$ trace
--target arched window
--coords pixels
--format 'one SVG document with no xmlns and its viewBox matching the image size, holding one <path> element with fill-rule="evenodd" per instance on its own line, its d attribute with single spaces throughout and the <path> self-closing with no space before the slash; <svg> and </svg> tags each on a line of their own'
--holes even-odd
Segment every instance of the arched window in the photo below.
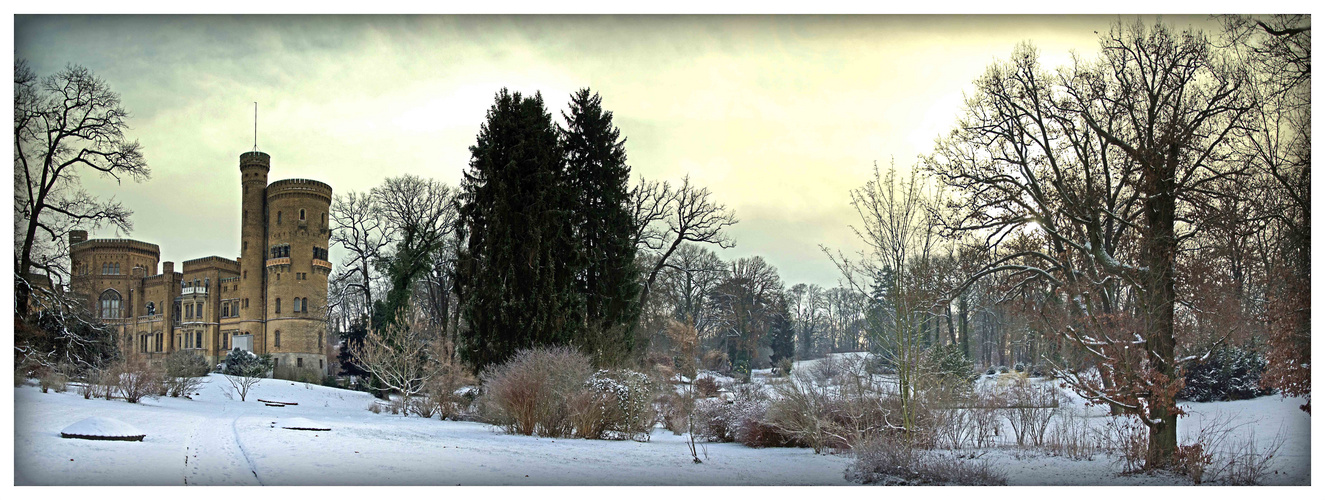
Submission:
<svg viewBox="0 0 1325 500">
<path fill-rule="evenodd" d="M 277 218 L 277 224 L 281 224 L 282 220 L 282 212 L 280 211 L 278 211 Z"/>
<path fill-rule="evenodd" d="M 327 222 L 327 215 L 324 211 L 321 215 L 322 224 L 324 224 L 324 226 Z"/>
<path fill-rule="evenodd" d="M 274 347 L 280 348 L 281 344 L 281 335 L 279 330 L 276 330 L 274 334 Z"/>
<path fill-rule="evenodd" d="M 300 214 L 299 216 L 301 221 L 304 221 L 305 219 L 305 211 L 304 209 L 300 209 Z"/>
<path fill-rule="evenodd" d="M 302 299 L 302 305 L 301 310 L 305 312 L 308 312 L 308 304 L 307 299 L 306 297 Z"/>
<path fill-rule="evenodd" d="M 121 296 L 118 292 L 113 289 L 108 289 L 100 295 L 100 312 L 99 317 L 105 319 L 113 319 L 120 318 Z"/>
<path fill-rule="evenodd" d="M 281 311 L 281 302 L 280 298 L 276 298 L 275 301 L 275 313 L 280 313 Z"/>
</svg>

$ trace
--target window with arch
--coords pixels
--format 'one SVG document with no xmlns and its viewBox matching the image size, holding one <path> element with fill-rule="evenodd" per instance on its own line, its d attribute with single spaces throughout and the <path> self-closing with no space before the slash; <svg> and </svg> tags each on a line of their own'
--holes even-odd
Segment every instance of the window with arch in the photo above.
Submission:
<svg viewBox="0 0 1325 500">
<path fill-rule="evenodd" d="M 280 313 L 281 311 L 281 299 L 276 297 L 274 307 L 275 305 L 275 313 Z"/>
<path fill-rule="evenodd" d="M 281 344 L 281 332 L 277 329 L 274 334 L 274 347 L 280 348 Z"/>
<path fill-rule="evenodd" d="M 304 221 L 306 219 L 305 214 L 305 209 L 300 209 L 299 215 L 300 221 Z"/>
<path fill-rule="evenodd" d="M 100 305 L 99 317 L 105 319 L 115 319 L 120 318 L 121 296 L 118 292 L 113 289 L 108 289 L 101 294 L 99 299 Z"/>
<path fill-rule="evenodd" d="M 327 215 L 324 211 L 322 214 L 321 212 L 321 220 L 324 225 L 327 223 Z"/>
<path fill-rule="evenodd" d="M 305 312 L 308 312 L 308 306 L 307 297 L 306 297 L 302 299 L 302 303 L 301 310 Z"/>
<path fill-rule="evenodd" d="M 300 300 L 297 296 L 293 300 L 293 312 L 300 312 Z"/>
<path fill-rule="evenodd" d="M 197 331 L 195 335 L 196 335 L 195 342 L 195 347 L 199 348 L 203 347 L 203 335 L 202 331 Z"/>
</svg>

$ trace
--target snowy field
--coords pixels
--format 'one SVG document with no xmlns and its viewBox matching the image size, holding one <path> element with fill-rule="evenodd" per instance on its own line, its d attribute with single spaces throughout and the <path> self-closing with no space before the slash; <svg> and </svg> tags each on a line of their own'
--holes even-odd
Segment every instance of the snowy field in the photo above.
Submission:
<svg viewBox="0 0 1325 500">
<path fill-rule="evenodd" d="M 684 439 L 659 428 L 648 442 L 554 439 L 506 435 L 485 424 L 370 413 L 367 409 L 375 398 L 367 394 L 279 380 L 265 380 L 251 391 L 247 402 L 240 402 L 222 377 L 212 375 L 192 399 L 160 398 L 133 405 L 123 401 L 85 400 L 75 392 L 42 394 L 34 385 L 15 388 L 15 482 L 19 485 L 690 485 L 842 485 L 850 455 L 816 455 L 808 448 L 750 448 L 734 443 L 702 444 L 704 464 L 692 464 Z M 1265 484 L 1310 484 L 1310 416 L 1297 408 L 1303 401 L 1270 396 L 1250 401 L 1185 404 L 1192 417 L 1180 420 L 1180 433 L 1193 433 L 1204 419 L 1230 418 L 1242 425 L 1237 432 L 1255 434 L 1259 443 L 1269 444 L 1282 430 L 1284 439 Z M 1186 484 L 1182 478 L 1164 475 L 1117 475 L 1118 466 L 1107 455 L 1080 461 L 1048 456 L 1044 452 L 1004 447 L 986 451 L 982 458 L 1007 475 L 1010 485 L 1087 485 Z M 60 438 L 60 429 L 92 415 L 120 419 L 147 433 L 143 442 L 93 441 Z M 256 399 L 296 402 L 298 406 L 268 407 Z M 1091 418 L 1102 419 L 1103 409 L 1078 407 Z M 304 431 L 285 428 L 315 425 L 331 431 Z"/>
</svg>

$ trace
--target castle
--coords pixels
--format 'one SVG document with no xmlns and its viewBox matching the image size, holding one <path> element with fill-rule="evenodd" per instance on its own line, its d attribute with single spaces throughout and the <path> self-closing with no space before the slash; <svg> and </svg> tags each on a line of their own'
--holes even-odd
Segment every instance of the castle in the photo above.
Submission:
<svg viewBox="0 0 1325 500">
<path fill-rule="evenodd" d="M 330 227 L 327 219 L 333 192 L 328 184 L 306 179 L 288 179 L 267 183 L 271 156 L 254 150 L 240 155 L 242 206 L 240 256 L 234 260 L 214 255 L 186 261 L 177 272 L 173 262 L 164 262 L 158 274 L 160 251 L 158 245 L 129 239 L 88 239 L 86 231 L 71 231 L 69 238 L 71 265 L 71 290 L 85 299 L 95 315 L 118 331 L 121 351 L 158 359 L 176 350 L 195 351 L 214 363 L 220 362 L 229 350 L 237 347 L 272 356 L 278 373 L 294 373 L 289 370 L 327 372 L 326 301 L 331 264 L 328 255 Z"/>
</svg>

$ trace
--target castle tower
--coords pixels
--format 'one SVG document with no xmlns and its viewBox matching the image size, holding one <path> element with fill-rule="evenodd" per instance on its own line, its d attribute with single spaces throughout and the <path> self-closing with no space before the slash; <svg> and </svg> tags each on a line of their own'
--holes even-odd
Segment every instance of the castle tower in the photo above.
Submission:
<svg viewBox="0 0 1325 500">
<path fill-rule="evenodd" d="M 253 151 L 241 154 L 240 161 L 242 196 L 240 271 L 238 290 L 240 313 L 240 321 L 237 326 L 237 335 L 251 335 L 251 348 L 256 353 L 264 353 L 266 331 L 264 327 L 266 318 L 264 277 L 266 254 L 266 195 L 267 179 L 270 168 L 270 156 L 264 152 Z"/>
<path fill-rule="evenodd" d="M 329 274 L 332 268 L 328 255 L 329 235 L 329 209 L 332 199 L 332 188 L 324 183 L 306 179 L 289 179 L 273 182 L 266 188 L 267 244 L 265 303 L 267 319 L 263 349 L 275 359 L 278 372 L 291 373 L 289 369 L 315 370 L 325 374 L 326 365 L 325 347 L 327 340 L 325 313 Z"/>
</svg>

